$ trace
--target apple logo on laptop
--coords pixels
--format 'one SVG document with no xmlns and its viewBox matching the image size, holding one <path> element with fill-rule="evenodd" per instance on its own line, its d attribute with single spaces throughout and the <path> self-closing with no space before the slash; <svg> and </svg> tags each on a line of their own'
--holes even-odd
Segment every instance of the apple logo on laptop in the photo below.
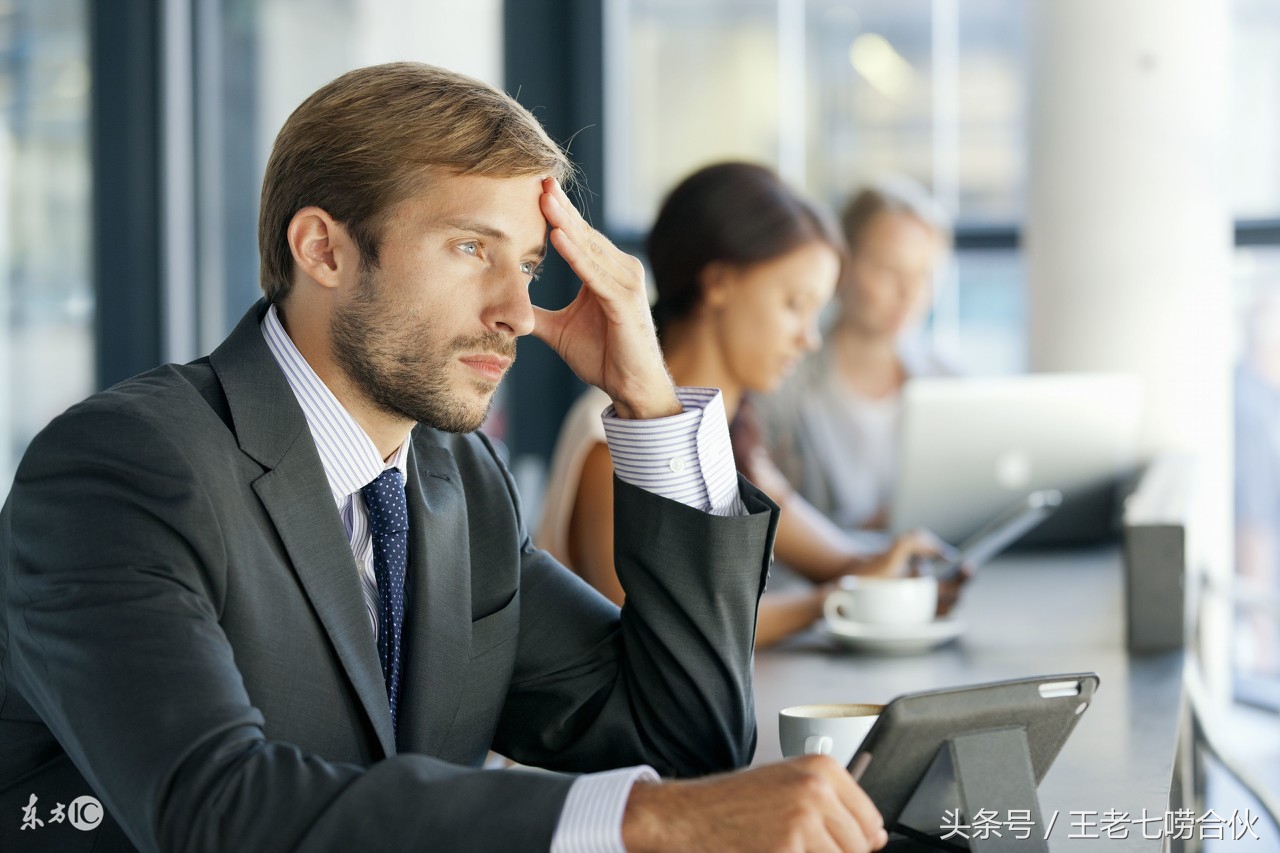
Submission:
<svg viewBox="0 0 1280 853">
<path fill-rule="evenodd" d="M 995 474 L 996 482 L 1002 487 L 1011 491 L 1019 491 L 1026 490 L 1031 481 L 1031 460 L 1029 452 L 1019 449 L 1011 449 L 999 455 L 995 463 Z"/>
</svg>

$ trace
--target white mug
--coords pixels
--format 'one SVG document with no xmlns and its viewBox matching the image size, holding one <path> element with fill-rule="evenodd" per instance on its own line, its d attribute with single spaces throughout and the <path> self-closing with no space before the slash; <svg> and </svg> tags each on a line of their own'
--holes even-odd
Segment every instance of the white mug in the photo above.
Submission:
<svg viewBox="0 0 1280 853">
<path fill-rule="evenodd" d="M 884 706 L 876 704 L 819 704 L 797 706 L 784 709 L 779 713 L 779 735 L 783 754 L 787 757 L 815 754 L 829 755 L 843 765 L 848 765 L 863 740 L 874 724 Z"/>
<path fill-rule="evenodd" d="M 936 613 L 938 597 L 937 580 L 931 575 L 911 577 L 886 578 L 850 576 L 841 579 L 840 588 L 830 593 L 824 601 L 824 614 L 831 623 L 848 622 L 883 625 L 899 625 L 927 623 L 933 620 Z"/>
</svg>

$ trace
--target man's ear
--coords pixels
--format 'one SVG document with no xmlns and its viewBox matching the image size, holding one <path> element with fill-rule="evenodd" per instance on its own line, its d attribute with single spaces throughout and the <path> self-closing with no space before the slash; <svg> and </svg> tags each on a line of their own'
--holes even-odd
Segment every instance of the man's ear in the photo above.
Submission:
<svg viewBox="0 0 1280 853">
<path fill-rule="evenodd" d="M 337 288 L 359 268 L 358 250 L 343 226 L 320 207 L 310 206 L 297 210 L 287 226 L 287 238 L 296 269 L 323 287 Z"/>
<path fill-rule="evenodd" d="M 713 310 L 723 307 L 728 301 L 735 271 L 733 267 L 720 261 L 714 261 L 704 266 L 699 275 L 699 283 L 702 303 Z"/>
</svg>

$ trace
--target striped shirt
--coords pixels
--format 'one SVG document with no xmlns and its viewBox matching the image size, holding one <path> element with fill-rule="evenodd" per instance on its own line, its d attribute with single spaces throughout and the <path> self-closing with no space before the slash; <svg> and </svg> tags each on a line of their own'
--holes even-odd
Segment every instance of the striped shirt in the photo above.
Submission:
<svg viewBox="0 0 1280 853">
<path fill-rule="evenodd" d="M 355 559 L 375 644 L 379 630 L 380 603 L 373 560 L 372 540 L 368 518 L 360 490 L 387 469 L 394 467 L 407 479 L 408 442 L 403 442 L 386 462 L 372 440 L 340 403 L 293 344 L 281 324 L 274 303 L 260 326 L 269 348 L 282 370 L 302 409 L 318 453 Z"/>
<path fill-rule="evenodd" d="M 643 421 L 619 419 L 611 406 L 602 415 L 614 468 L 621 480 L 662 496 L 723 517 L 747 514 L 739 492 L 722 397 L 717 389 L 683 388 L 676 391 L 685 411 L 669 417 Z M 407 476 L 408 440 L 384 461 L 371 439 L 315 373 L 285 331 L 272 304 L 261 325 L 265 341 L 284 374 L 305 416 L 352 549 L 375 641 L 379 628 L 379 605 L 368 519 L 360 489 L 388 468 L 395 467 Z M 570 788 L 551 845 L 552 853 L 624 852 L 620 825 L 630 791 L 636 780 L 658 781 L 652 768 L 641 766 L 579 776 Z"/>
<path fill-rule="evenodd" d="M 685 411 L 678 415 L 652 420 L 630 420 L 618 418 L 612 405 L 604 411 L 602 418 L 614 471 L 623 481 L 675 501 L 719 516 L 738 516 L 747 514 L 739 492 L 723 399 L 718 388 L 679 388 L 677 395 Z"/>
</svg>

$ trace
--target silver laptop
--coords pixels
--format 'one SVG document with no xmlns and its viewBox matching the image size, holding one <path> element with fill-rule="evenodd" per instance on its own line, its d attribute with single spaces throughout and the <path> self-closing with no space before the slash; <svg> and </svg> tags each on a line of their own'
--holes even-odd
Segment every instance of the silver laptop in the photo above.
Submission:
<svg viewBox="0 0 1280 853">
<path fill-rule="evenodd" d="M 1064 495 L 1061 508 L 1023 540 L 1035 544 L 1059 544 L 1103 539 L 1114 531 L 1116 487 L 1135 470 L 1142 387 L 1135 377 L 1109 374 L 1039 374 L 1012 377 L 912 379 L 903 390 L 897 482 L 891 505 L 891 527 L 896 532 L 924 526 L 953 544 L 964 540 L 1013 503 L 1035 490 L 1056 489 Z"/>
</svg>

